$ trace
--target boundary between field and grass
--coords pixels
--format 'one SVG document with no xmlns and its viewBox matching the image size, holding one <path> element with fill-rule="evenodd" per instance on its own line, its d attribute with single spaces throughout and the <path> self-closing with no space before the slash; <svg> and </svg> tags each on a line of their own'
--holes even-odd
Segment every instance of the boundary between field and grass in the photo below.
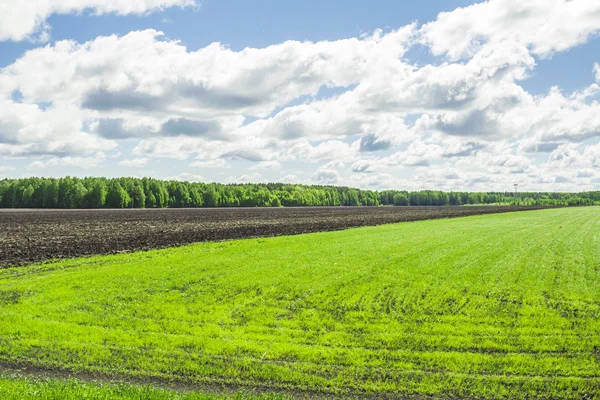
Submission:
<svg viewBox="0 0 600 400">
<path fill-rule="evenodd" d="M 321 391 L 281 385 L 268 385 L 264 384 L 220 381 L 208 379 L 201 383 L 192 383 L 175 379 L 163 379 L 156 377 L 138 377 L 125 374 L 108 374 L 88 372 L 77 372 L 66 369 L 54 369 L 25 364 L 7 364 L 0 361 L 0 379 L 57 381 L 64 382 L 74 381 L 86 384 L 104 384 L 115 386 L 123 384 L 140 388 L 146 387 L 173 392 L 178 394 L 193 393 L 214 396 L 222 396 L 231 397 L 240 396 L 244 399 L 251 400 L 255 397 L 283 400 L 294 399 L 321 399 L 325 400 L 342 398 L 349 399 L 412 399 L 425 400 L 434 399 L 434 397 L 422 395 L 401 396 L 397 393 L 371 393 L 357 390 L 337 391 Z"/>
<path fill-rule="evenodd" d="M 238 382 L 217 381 L 202 383 L 189 383 L 176 378 L 164 379 L 157 377 L 137 377 L 125 374 L 116 374 L 112 375 L 90 372 L 79 372 L 66 369 L 58 369 L 43 367 L 39 367 L 29 364 L 12 364 L 0 362 L 0 378 L 5 377 L 11 379 L 30 378 L 46 380 L 77 380 L 93 384 L 100 383 L 114 385 L 124 384 L 136 386 L 151 386 L 155 388 L 180 392 L 189 392 L 225 396 L 241 394 L 251 396 L 272 396 L 281 400 L 281 394 L 295 398 L 337 398 L 341 396 L 345 398 L 400 398 L 394 393 L 370 393 L 351 390 L 340 392 L 317 391 L 295 387 L 289 388 L 285 386 Z M 455 217 L 429 218 L 425 220 L 468 218 L 479 217 L 483 215 L 472 215 Z M 430 399 L 431 397 L 420 395 L 415 395 L 402 398 L 421 399 Z M 360 227 L 345 228 L 349 230 L 367 228 L 360 225 Z M 498 213 L 509 213 L 528 210 L 519 210 L 517 211 L 504 211 Z M 527 376 L 521 375 L 514 375 L 515 378 L 522 378 Z M 194 244 L 187 244 L 180 246 L 169 246 L 172 247 L 182 247 Z M 85 259 L 90 257 L 78 257 L 74 259 Z M 551 376 L 537 376 L 543 379 Z M 387 223 L 382 225 L 389 225 L 397 223 Z M 536 208 L 540 212 L 545 210 Z M 423 220 L 405 222 L 419 222 Z M 497 213 L 487 213 L 486 215 Z M 223 240 L 228 241 L 233 239 Z"/>
<path fill-rule="evenodd" d="M 442 207 L 424 207 L 300 207 L 273 209 L 258 208 L 202 209 L 128 209 L 30 210 L 0 209 L 0 218 L 6 214 L 9 219 L 0 220 L 0 229 L 4 223 L 13 238 L 0 237 L 0 256 L 5 255 L 4 261 L 0 259 L 0 269 L 90 256 L 116 254 L 171 248 L 197 243 L 296 235 L 309 233 L 339 231 L 353 228 L 430 220 L 460 218 L 470 216 L 496 214 L 559 208 L 558 206 L 450 206 Z M 93 222 L 86 219 L 86 215 L 97 215 L 113 211 L 119 216 L 128 213 L 146 216 L 140 222 L 158 224 L 160 234 L 147 228 L 127 228 L 134 230 L 120 236 L 111 234 L 111 226 L 120 229 L 121 220 L 116 219 L 98 222 L 97 216 Z M 19 221 L 20 213 L 31 216 L 47 215 L 54 226 L 69 223 L 68 227 L 56 230 L 52 225 L 39 235 L 29 233 L 28 226 L 33 225 L 34 233 L 40 224 L 44 226 L 48 221 Z M 218 214 L 205 226 L 200 216 L 212 214 L 212 209 L 217 214 L 223 213 L 224 224 L 217 228 L 210 226 L 220 219 Z M 295 220 L 288 220 L 285 210 L 295 210 L 299 212 Z M 184 228 L 178 225 L 187 212 L 192 213 Z M 95 224 L 91 233 L 82 229 L 91 223 Z M 74 219 L 62 220 L 61 213 L 68 216 L 77 215 Z M 20 225 L 19 229 L 11 231 L 11 223 Z M 238 219 L 230 219 L 238 213 L 245 213 Z M 157 213 L 156 220 L 147 215 Z M 331 211 L 331 215 L 322 215 L 324 211 Z M 320 214 L 311 219 L 313 211 Z M 61 240 L 55 241 L 54 235 L 59 235 Z M 234 228 L 227 225 L 235 220 Z M 393 212 L 383 213 L 386 208 Z M 101 230 L 100 236 L 94 229 Z M 277 219 L 280 212 L 283 218 Z"/>
</svg>

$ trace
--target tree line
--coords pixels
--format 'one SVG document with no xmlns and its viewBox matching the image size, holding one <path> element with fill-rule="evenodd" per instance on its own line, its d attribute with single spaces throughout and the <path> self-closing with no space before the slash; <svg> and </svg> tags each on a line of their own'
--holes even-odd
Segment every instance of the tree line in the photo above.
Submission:
<svg viewBox="0 0 600 400">
<path fill-rule="evenodd" d="M 524 192 L 516 194 L 509 192 L 448 192 L 428 190 L 416 191 L 399 191 L 395 190 L 375 191 L 333 186 L 314 186 L 282 183 L 248 184 L 195 183 L 176 181 L 164 181 L 151 178 L 103 178 L 91 177 L 5 179 L 0 181 L 0 208 L 167 208 L 190 207 L 264 207 L 317 206 L 378 206 L 382 205 L 409 206 L 479 205 L 488 204 L 508 205 L 512 204 L 529 205 L 600 205 L 600 191 L 576 193 L 540 192 Z"/>
</svg>

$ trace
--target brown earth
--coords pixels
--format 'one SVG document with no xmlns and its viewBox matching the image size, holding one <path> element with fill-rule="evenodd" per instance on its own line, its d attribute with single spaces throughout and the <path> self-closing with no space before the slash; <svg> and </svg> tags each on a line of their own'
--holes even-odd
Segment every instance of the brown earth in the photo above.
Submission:
<svg viewBox="0 0 600 400">
<path fill-rule="evenodd" d="M 0 210 L 0 267 L 4 267 L 61 258 L 159 248 L 198 242 L 267 236 L 288 235 L 409 221 L 455 217 L 536 209 L 541 207 L 470 206 L 466 207 L 335 207 L 279 208 L 161 209 L 90 210 Z"/>
</svg>

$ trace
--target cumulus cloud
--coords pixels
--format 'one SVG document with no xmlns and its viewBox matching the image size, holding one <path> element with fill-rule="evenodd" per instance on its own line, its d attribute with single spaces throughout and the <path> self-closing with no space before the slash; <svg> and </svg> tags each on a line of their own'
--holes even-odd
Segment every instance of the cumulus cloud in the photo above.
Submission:
<svg viewBox="0 0 600 400">
<path fill-rule="evenodd" d="M 361 152 L 371 152 L 383 150 L 386 150 L 392 147 L 392 142 L 388 140 L 379 137 L 373 134 L 369 134 L 361 137 L 360 142 L 360 146 L 359 148 Z"/>
<path fill-rule="evenodd" d="M 249 149 L 236 149 L 236 150 L 222 154 L 221 157 L 230 159 L 235 160 L 242 160 L 256 162 L 260 162 L 264 161 L 264 157 L 260 152 Z"/>
<path fill-rule="evenodd" d="M 268 169 L 273 169 L 280 168 L 282 164 L 278 161 L 274 160 L 271 161 L 262 161 L 255 164 L 250 167 L 249 169 L 253 170 Z"/>
<path fill-rule="evenodd" d="M 177 175 L 171 176 L 165 178 L 163 179 L 170 180 L 186 182 L 200 182 L 205 181 L 204 177 L 200 175 L 192 173 L 182 173 Z"/>
<path fill-rule="evenodd" d="M 220 158 L 219 159 L 205 160 L 199 160 L 191 162 L 189 165 L 192 168 L 208 168 L 206 169 L 215 168 L 229 168 L 230 166 L 224 159 Z"/>
<path fill-rule="evenodd" d="M 156 158 L 169 158 L 183 160 L 188 158 L 195 153 L 201 158 L 206 159 L 212 159 L 218 157 L 218 153 L 209 151 L 210 146 L 208 142 L 191 138 L 179 139 L 169 139 L 160 138 L 156 139 L 140 140 L 131 153 L 136 156 Z"/>
<path fill-rule="evenodd" d="M 180 136 L 201 137 L 218 140 L 229 140 L 229 136 L 225 131 L 227 124 L 227 120 L 195 120 L 184 118 L 173 118 L 157 124 L 150 121 L 147 125 L 140 121 L 130 122 L 121 118 L 106 118 L 90 123 L 90 127 L 91 131 L 107 139 L 122 139 L 152 137 L 167 137 Z"/>
<path fill-rule="evenodd" d="M 78 108 L 72 105 L 53 105 L 45 110 L 36 104 L 30 104 L 16 103 L 11 100 L 0 98 L 0 154 L 12 154 L 16 155 L 27 154 L 37 155 L 50 154 L 58 155 L 63 154 L 84 154 L 102 150 L 111 150 L 117 145 L 112 141 L 101 138 L 83 131 L 84 126 L 80 118 L 81 112 Z"/>
<path fill-rule="evenodd" d="M 265 180 L 263 176 L 259 173 L 252 173 L 248 174 L 244 174 L 236 176 L 232 176 L 228 178 L 228 181 L 232 183 L 253 183 L 264 182 Z"/>
<path fill-rule="evenodd" d="M 400 151 L 381 159 L 381 163 L 385 165 L 422 166 L 429 166 L 432 161 L 441 158 L 444 150 L 440 145 L 432 143 L 427 143 L 420 141 L 413 141 L 405 151 Z"/>
<path fill-rule="evenodd" d="M 320 169 L 313 174 L 312 179 L 315 182 L 322 185 L 333 185 L 337 183 L 340 179 L 338 172 L 334 170 Z"/>
<path fill-rule="evenodd" d="M 25 121 L 7 121 L 8 128 L 1 131 L 0 143 L 17 143 L 19 124 L 35 130 L 39 117 L 56 120 L 63 117 L 70 129 L 61 128 L 59 132 L 76 136 L 81 132 L 97 135 L 108 143 L 120 139 L 178 136 L 202 137 L 208 140 L 231 140 L 236 137 L 266 136 L 294 138 L 310 135 L 317 137 L 326 129 L 325 137 L 346 136 L 356 131 L 368 129 L 372 122 L 366 119 L 354 122 L 355 130 L 348 125 L 345 116 L 332 110 L 331 115 L 338 115 L 337 121 L 315 130 L 321 120 L 314 117 L 319 111 L 315 107 L 290 109 L 270 120 L 259 120 L 247 127 L 241 126 L 247 115 L 266 117 L 273 109 L 301 96 L 315 95 L 322 86 L 343 87 L 359 82 L 382 65 L 402 64 L 399 60 L 409 46 L 415 27 L 411 25 L 385 34 L 378 31 L 369 36 L 329 42 L 289 42 L 258 49 L 249 48 L 236 52 L 216 42 L 196 51 L 189 51 L 177 41 L 163 40 L 161 31 L 149 30 L 130 33 L 121 37 L 116 36 L 100 37 L 88 42 L 59 41 L 53 45 L 29 51 L 15 62 L 0 71 L 0 96 L 4 95 L 6 117 L 16 115 Z M 10 98 L 15 91 L 21 95 L 18 103 Z M 50 104 L 50 108 L 44 111 L 38 104 Z M 22 135 L 30 142 L 32 134 Z M 104 146 L 89 151 L 107 150 Z"/>
<path fill-rule="evenodd" d="M 293 174 L 288 174 L 281 176 L 278 180 L 278 182 L 303 184 L 304 184 L 308 183 L 298 177 L 297 175 Z"/>
<path fill-rule="evenodd" d="M 545 57 L 583 43 L 600 31 L 600 3 L 586 0 L 489 0 L 484 2 L 446 12 L 440 13 L 436 20 L 423 26 L 421 30 L 422 42 L 428 45 L 435 56 L 445 54 L 453 60 L 471 56 L 488 43 L 498 43 L 513 41 L 529 47 L 534 54 Z"/>
<path fill-rule="evenodd" d="M 592 178 L 596 176 L 597 174 L 597 172 L 591 169 L 583 169 L 578 171 L 576 176 L 579 178 Z"/>
<path fill-rule="evenodd" d="M 526 153 L 548 153 L 553 151 L 561 144 L 557 143 L 548 143 L 538 142 L 534 139 L 524 139 L 519 145 L 519 150 Z"/>
<path fill-rule="evenodd" d="M 476 142 L 455 142 L 449 144 L 444 150 L 443 157 L 447 158 L 462 157 L 468 157 L 474 155 L 478 151 L 485 148 L 483 144 Z"/>
<path fill-rule="evenodd" d="M 405 52 L 415 27 L 410 26 L 384 35 L 379 33 L 360 39 L 355 38 L 329 42 L 301 42 L 291 41 L 259 49 L 248 48 L 236 52 L 217 42 L 191 53 L 179 42 L 162 40 L 163 33 L 153 30 L 133 32 L 121 37 L 113 36 L 103 37 L 81 44 L 70 41 L 61 41 L 52 46 L 32 50 L 2 72 L 10 78 L 13 89 L 19 89 L 26 101 L 33 102 L 74 99 L 87 109 L 105 112 L 128 110 L 132 112 L 174 112 L 185 108 L 197 116 L 213 115 L 216 109 L 265 117 L 274 108 L 303 95 L 315 95 L 321 86 L 347 86 L 358 82 L 382 62 L 395 63 Z"/>
<path fill-rule="evenodd" d="M 30 39 L 40 41 L 48 41 L 51 28 L 46 22 L 47 18 L 53 14 L 79 14 L 86 11 L 93 15 L 113 14 L 120 15 L 141 15 L 163 10 L 174 6 L 183 7 L 197 7 L 198 3 L 194 0 L 79 0 L 75 1 L 63 0 L 31 0 L 26 2 L 18 0 L 3 0 L 0 4 L 0 41 L 10 40 L 15 41 Z"/>
<path fill-rule="evenodd" d="M 536 97 L 531 97 L 528 102 L 506 114 L 506 119 L 510 121 L 519 131 L 524 133 L 531 140 L 536 140 L 542 143 L 558 143 L 562 141 L 573 142 L 581 142 L 591 138 L 600 137 L 600 105 L 597 101 L 590 102 L 586 99 L 598 89 L 594 88 L 581 92 L 577 92 L 570 96 L 566 96 L 555 86 L 546 96 Z"/>
<path fill-rule="evenodd" d="M 104 153 L 99 152 L 93 157 L 73 157 L 69 156 L 65 157 L 55 157 L 42 161 L 33 161 L 28 167 L 28 169 L 42 169 L 50 167 L 63 167 L 88 169 L 97 167 L 105 160 L 106 156 Z"/>
<path fill-rule="evenodd" d="M 135 158 L 133 159 L 128 159 L 120 161 L 118 164 L 122 166 L 131 167 L 142 167 L 146 165 L 147 165 L 150 160 L 147 158 Z"/>
<path fill-rule="evenodd" d="M 367 173 L 374 172 L 375 168 L 372 164 L 372 162 L 368 160 L 358 160 L 352 165 L 351 170 L 354 172 Z"/>
<path fill-rule="evenodd" d="M 532 164 L 530 159 L 526 157 L 512 154 L 502 154 L 494 156 L 488 158 L 487 164 L 490 168 L 490 172 L 494 174 L 503 173 L 507 172 L 511 174 L 516 174 L 525 173 L 531 164 Z"/>
<path fill-rule="evenodd" d="M 532 95 L 521 86 L 535 72 L 536 60 L 582 43 L 597 34 L 599 6 L 582 0 L 489 1 L 438 15 L 438 19 L 419 28 L 416 23 L 385 33 L 378 31 L 355 38 L 316 42 L 287 41 L 269 46 L 235 51 L 218 42 L 193 51 L 153 29 L 97 38 L 84 43 L 65 40 L 26 52 L 12 64 L 0 69 L 0 158 L 28 157 L 35 160 L 31 168 L 80 163 L 92 167 L 102 165 L 96 154 L 116 151 L 123 142 L 133 146 L 132 154 L 125 154 L 120 166 L 142 167 L 155 157 L 190 160 L 189 168 L 218 169 L 243 165 L 250 171 L 219 176 L 228 181 L 274 180 L 291 171 L 298 181 L 380 188 L 508 189 L 514 180 L 531 189 L 593 189 L 595 176 L 586 176 L 600 165 L 600 103 L 600 66 L 593 66 L 597 82 L 573 93 L 565 93 L 557 86 L 542 94 Z M 404 55 L 418 41 L 438 57 L 435 64 L 423 65 L 412 64 Z M 146 13 L 171 6 L 194 6 L 193 1 L 140 0 Z M 113 9 L 95 9 L 100 2 L 83 1 L 81 8 L 95 13 L 118 12 L 119 1 L 112 2 Z M 48 12 L 76 12 L 74 5 L 70 10 Z M 202 178 L 188 172 L 190 179 Z"/>
<path fill-rule="evenodd" d="M 6 144 L 0 143 L 0 155 L 14 157 L 30 157 L 51 155 L 59 157 L 63 157 L 77 155 L 87 155 L 99 150 L 112 150 L 117 146 L 114 142 L 101 139 L 85 133 L 79 133 L 76 137 L 72 137 L 65 140 L 53 140 L 19 144 Z"/>
<path fill-rule="evenodd" d="M 493 117 L 483 110 L 473 110 L 466 112 L 455 112 L 442 114 L 431 118 L 427 115 L 420 121 L 423 129 L 431 129 L 441 131 L 449 135 L 461 136 L 484 137 L 494 136 L 498 131 L 497 124 Z"/>
</svg>

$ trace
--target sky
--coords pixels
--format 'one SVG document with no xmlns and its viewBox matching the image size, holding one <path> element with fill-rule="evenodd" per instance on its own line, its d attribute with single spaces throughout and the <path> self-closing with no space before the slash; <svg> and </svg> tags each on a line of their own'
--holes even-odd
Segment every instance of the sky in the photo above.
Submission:
<svg viewBox="0 0 600 400">
<path fill-rule="evenodd" d="M 81 176 L 128 176 L 224 183 L 279 182 L 352 186 L 373 190 L 396 189 L 415 190 L 512 191 L 515 183 L 524 191 L 600 191 L 600 2 L 585 0 L 490 0 L 486 2 L 450 0 L 364 2 L 360 1 L 186 0 L 2 0 L 0 7 L 0 178 Z"/>
</svg>

